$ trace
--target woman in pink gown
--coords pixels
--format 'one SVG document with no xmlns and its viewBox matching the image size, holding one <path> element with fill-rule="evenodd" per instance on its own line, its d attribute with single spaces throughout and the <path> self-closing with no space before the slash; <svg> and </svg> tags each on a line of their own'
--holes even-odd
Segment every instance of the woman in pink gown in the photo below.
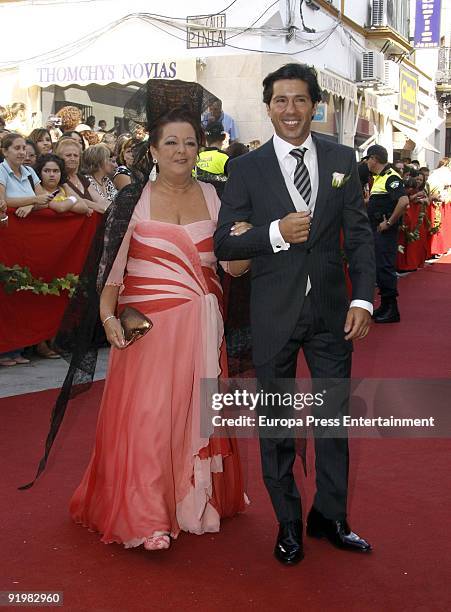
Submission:
<svg viewBox="0 0 451 612">
<path fill-rule="evenodd" d="M 200 141 L 198 125 L 185 114 L 174 111 L 155 128 L 150 137 L 152 155 L 158 160 L 159 173 L 156 181 L 147 183 L 139 200 L 101 296 L 100 312 L 107 337 L 112 345 L 105 388 L 98 421 L 95 447 L 87 470 L 71 501 L 70 512 L 75 521 L 101 533 L 103 543 L 117 542 L 129 547 L 142 545 L 149 550 L 169 548 L 170 537 L 176 538 L 181 530 L 199 534 L 218 531 L 221 518 L 232 516 L 244 509 L 245 499 L 240 463 L 235 439 L 202 438 L 200 424 L 201 379 L 227 376 L 221 309 L 221 288 L 216 272 L 217 263 L 213 251 L 213 239 L 220 203 L 213 186 L 197 182 L 191 176 Z M 120 324 L 114 315 L 127 305 L 136 308 L 152 320 L 153 328 L 141 339 L 124 349 Z M 226 270 L 238 276 L 247 269 L 249 262 L 228 262 Z"/>
</svg>

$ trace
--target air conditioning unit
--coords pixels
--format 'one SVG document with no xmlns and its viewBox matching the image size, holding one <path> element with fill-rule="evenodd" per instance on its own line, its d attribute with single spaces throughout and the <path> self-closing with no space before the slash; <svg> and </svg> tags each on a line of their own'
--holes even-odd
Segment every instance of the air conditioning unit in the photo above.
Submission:
<svg viewBox="0 0 451 612">
<path fill-rule="evenodd" d="M 363 53 L 361 69 L 361 81 L 374 81 L 383 83 L 385 77 L 384 54 L 378 51 L 367 51 Z"/>
<path fill-rule="evenodd" d="M 384 84 L 391 92 L 395 93 L 399 93 L 399 64 L 393 61 L 389 60 L 384 60 Z"/>
<path fill-rule="evenodd" d="M 371 13 L 371 26 L 374 27 L 383 26 L 387 25 L 387 0 L 372 0 Z"/>
</svg>

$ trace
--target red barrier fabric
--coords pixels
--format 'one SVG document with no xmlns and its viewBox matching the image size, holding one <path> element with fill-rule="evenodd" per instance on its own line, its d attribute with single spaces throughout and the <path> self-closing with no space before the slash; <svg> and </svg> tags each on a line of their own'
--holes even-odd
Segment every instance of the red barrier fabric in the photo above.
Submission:
<svg viewBox="0 0 451 612">
<path fill-rule="evenodd" d="M 428 255 L 431 256 L 446 253 L 451 247 L 451 202 L 448 202 L 438 207 L 432 205 L 428 207 L 429 218 L 432 224 L 437 221 L 441 221 L 440 229 L 437 233 L 430 236 L 428 246 Z M 437 219 L 437 217 L 441 217 L 441 219 Z"/>
<path fill-rule="evenodd" d="M 396 267 L 398 271 L 410 271 L 415 270 L 423 265 L 428 255 L 428 238 L 429 234 L 426 219 L 427 211 L 419 228 L 419 239 L 408 243 L 404 231 L 400 230 L 398 240 L 399 245 L 397 258 Z M 411 203 L 403 216 L 403 222 L 409 231 L 413 231 L 417 225 L 422 208 L 421 204 L 415 203 Z"/>
<path fill-rule="evenodd" d="M 57 277 L 64 277 L 69 273 L 78 274 L 81 270 L 101 216 L 95 213 L 90 217 L 69 213 L 58 214 L 51 210 L 35 211 L 23 220 L 14 215 L 14 210 L 8 210 L 9 222 L 7 228 L 0 230 L 0 263 L 9 266 L 16 264 L 29 268 L 34 277 L 41 278 L 47 282 Z M 32 345 L 54 336 L 56 332 L 68 301 L 67 291 L 62 291 L 60 296 L 34 294 L 30 291 L 19 291 L 7 295 L 0 285 L 0 353 Z"/>
</svg>

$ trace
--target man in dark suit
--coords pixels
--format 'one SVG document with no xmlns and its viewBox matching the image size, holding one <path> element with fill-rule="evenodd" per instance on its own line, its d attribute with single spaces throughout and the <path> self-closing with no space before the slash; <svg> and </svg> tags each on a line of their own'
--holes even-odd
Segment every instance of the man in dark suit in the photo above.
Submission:
<svg viewBox="0 0 451 612">
<path fill-rule="evenodd" d="M 375 280 L 374 248 L 372 235 L 362 198 L 362 193 L 353 149 L 324 140 L 309 131 L 321 93 L 314 69 L 305 65 L 292 63 L 284 66 L 267 76 L 263 82 L 263 99 L 275 131 L 274 137 L 260 148 L 231 162 L 215 237 L 215 253 L 220 260 L 252 259 L 251 302 L 250 307 L 254 363 L 258 380 L 264 389 L 272 388 L 275 381 L 295 378 L 298 353 L 303 350 L 312 378 L 344 381 L 346 390 L 335 393 L 335 415 L 346 414 L 348 399 L 347 384 L 351 369 L 352 340 L 365 337 L 369 331 Z M 316 537 L 326 537 L 337 547 L 367 552 L 372 548 L 368 543 L 350 530 L 346 518 L 348 466 L 348 437 L 333 438 L 322 428 L 317 428 L 315 440 L 317 493 L 307 520 L 307 534 Z M 301 504 L 292 469 L 295 458 L 295 440 L 288 437 L 267 438 L 259 432 L 263 475 L 280 526 L 274 553 L 283 564 L 293 564 L 303 559 Z M 341 231 L 344 236 L 344 247 L 352 283 L 352 301 L 349 305 L 340 244 Z"/>
</svg>

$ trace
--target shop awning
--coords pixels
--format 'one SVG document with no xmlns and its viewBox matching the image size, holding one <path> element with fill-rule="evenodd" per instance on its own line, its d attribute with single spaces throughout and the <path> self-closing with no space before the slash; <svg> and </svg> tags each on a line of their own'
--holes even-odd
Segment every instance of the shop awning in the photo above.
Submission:
<svg viewBox="0 0 451 612">
<path fill-rule="evenodd" d="M 439 154 L 440 152 L 424 138 L 419 135 L 418 131 L 408 127 L 396 121 L 392 121 L 392 125 L 406 136 L 411 140 L 416 143 L 417 147 L 426 149 Z"/>
<path fill-rule="evenodd" d="M 357 103 L 357 88 L 356 84 L 323 70 L 317 70 L 318 75 L 318 79 L 321 89 L 328 91 L 328 92 L 351 101 Z"/>
<path fill-rule="evenodd" d="M 156 31 L 149 22 L 135 15 L 119 20 L 66 44 L 59 44 L 55 42 L 49 50 L 32 54 L 30 49 L 28 58 L 17 61 L 0 62 L 0 76 L 18 70 L 19 87 L 26 88 L 33 86 L 46 87 L 53 85 L 64 87 L 71 85 L 85 86 L 91 84 L 105 85 L 111 83 L 126 84 L 132 82 L 144 83 L 151 79 L 179 79 L 190 81 L 197 81 L 196 60 L 199 50 L 188 50 L 182 43 L 172 44 L 162 32 Z"/>
</svg>

